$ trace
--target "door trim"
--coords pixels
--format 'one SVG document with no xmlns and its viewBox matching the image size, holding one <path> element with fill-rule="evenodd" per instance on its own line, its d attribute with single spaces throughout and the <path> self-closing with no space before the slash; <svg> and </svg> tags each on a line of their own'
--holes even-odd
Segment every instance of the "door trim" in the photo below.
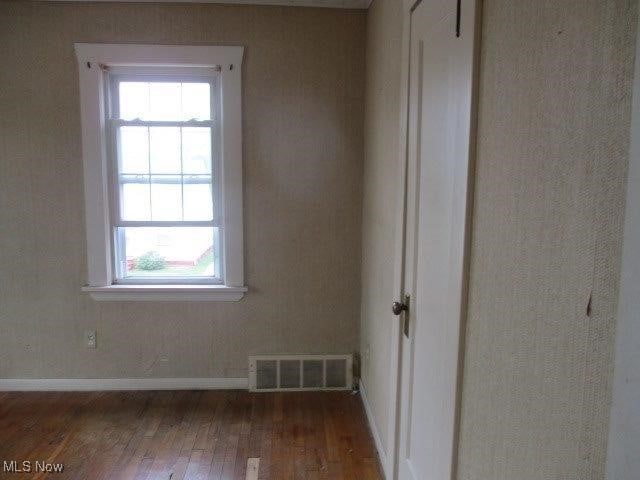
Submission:
<svg viewBox="0 0 640 480">
<path fill-rule="evenodd" d="M 398 169 L 396 192 L 396 216 L 394 251 L 394 299 L 401 299 L 404 292 L 404 258 L 406 211 L 408 123 L 409 83 L 410 27 L 411 13 L 414 6 L 422 0 L 402 0 L 402 29 L 401 52 L 399 123 L 399 147 L 397 159 Z M 401 391 L 400 387 L 402 330 L 400 321 L 393 321 L 390 338 L 390 352 L 389 385 L 391 394 L 389 399 L 387 414 L 386 462 L 383 467 L 386 480 L 395 480 L 397 476 L 397 461 L 400 418 Z"/>
<path fill-rule="evenodd" d="M 468 178 L 467 187 L 467 207 L 465 223 L 465 239 L 463 265 L 463 275 L 458 363 L 456 389 L 454 429 L 454 447 L 452 459 L 452 480 L 457 478 L 460 435 L 464 365 L 464 358 L 466 343 L 466 328 L 468 316 L 468 311 L 470 283 L 470 270 L 472 246 L 473 218 L 475 199 L 475 184 L 477 149 L 477 135 L 479 108 L 480 64 L 482 13 L 482 0 L 474 0 L 473 24 L 474 30 L 472 67 L 472 83 L 469 140 Z M 463 6 L 465 0 L 461 0 Z"/>
<path fill-rule="evenodd" d="M 472 85 L 469 140 L 468 181 L 467 190 L 467 207 L 465 223 L 465 238 L 463 268 L 463 290 L 461 311 L 457 382 L 455 397 L 454 443 L 452 473 L 452 479 L 456 478 L 460 424 L 466 323 L 469 288 L 469 272 L 471 252 L 471 239 L 475 184 L 475 167 L 477 135 L 482 9 L 482 0 L 463 0 L 461 8 L 468 11 L 472 19 L 470 23 L 462 22 L 474 28 L 472 68 Z M 408 145 L 410 57 L 411 28 L 411 14 L 422 0 L 402 0 L 402 35 L 401 50 L 399 135 L 397 201 L 394 252 L 394 298 L 399 299 L 404 295 L 404 275 L 406 208 Z M 402 330 L 400 322 L 394 322 L 390 339 L 390 359 L 391 365 L 389 377 L 390 391 L 396 393 L 391 395 L 387 412 L 388 427 L 386 461 L 383 467 L 386 480 L 396 480 L 398 475 L 398 465 L 401 407 Z"/>
</svg>

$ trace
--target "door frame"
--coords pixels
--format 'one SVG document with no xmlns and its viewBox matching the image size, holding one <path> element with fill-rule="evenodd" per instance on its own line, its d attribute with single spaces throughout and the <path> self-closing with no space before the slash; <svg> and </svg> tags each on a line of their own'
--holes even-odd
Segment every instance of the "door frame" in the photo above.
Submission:
<svg viewBox="0 0 640 480">
<path fill-rule="evenodd" d="M 408 148 L 410 50 L 411 36 L 411 12 L 424 0 L 402 0 L 401 66 L 400 75 L 400 89 L 398 170 L 396 192 L 396 217 L 394 248 L 394 300 L 402 301 L 404 293 L 404 270 L 406 231 Z M 456 393 L 454 398 L 456 415 L 454 429 L 454 443 L 458 444 L 460 420 L 464 351 L 469 284 L 469 273 L 474 190 L 478 104 L 482 10 L 482 0 L 461 0 L 462 7 L 472 11 L 474 29 L 472 69 L 471 121 L 469 135 L 469 159 L 465 237 L 463 289 L 460 331 L 457 384 Z M 400 410 L 402 390 L 401 382 L 402 372 L 402 322 L 396 321 L 392 324 L 390 340 L 390 357 L 389 382 L 391 394 L 387 411 L 386 462 L 382 465 L 386 480 L 396 480 L 398 473 L 398 462 L 401 414 Z M 458 447 L 454 451 L 452 477 L 456 477 Z"/>
</svg>

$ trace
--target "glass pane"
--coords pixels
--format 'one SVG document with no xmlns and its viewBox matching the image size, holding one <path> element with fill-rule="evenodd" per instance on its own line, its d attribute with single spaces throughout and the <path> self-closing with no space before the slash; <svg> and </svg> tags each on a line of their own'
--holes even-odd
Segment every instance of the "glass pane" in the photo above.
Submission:
<svg viewBox="0 0 640 480">
<path fill-rule="evenodd" d="M 124 183 L 121 188 L 122 195 L 121 202 L 121 212 L 122 220 L 131 221 L 148 221 L 151 219 L 150 202 L 150 189 L 148 183 Z"/>
<path fill-rule="evenodd" d="M 218 270 L 217 257 L 214 253 L 214 239 L 218 234 L 217 228 L 208 227 L 119 227 L 117 238 L 120 244 L 118 250 L 119 254 L 120 276 L 125 278 L 146 277 L 213 277 Z"/>
<path fill-rule="evenodd" d="M 177 174 L 181 173 L 180 127 L 150 127 L 150 153 L 151 173 L 170 173 Z"/>
<path fill-rule="evenodd" d="M 145 82 L 120 82 L 119 87 L 119 103 L 120 119 L 133 120 L 137 118 L 144 119 L 148 117 L 149 101 L 149 83 Z"/>
<path fill-rule="evenodd" d="M 203 220 L 207 221 L 213 219 L 212 212 L 212 199 L 211 184 L 194 184 L 184 183 L 184 220 Z"/>
<path fill-rule="evenodd" d="M 131 173 L 144 174 L 149 172 L 148 131 L 148 127 L 120 127 L 120 173 Z"/>
<path fill-rule="evenodd" d="M 119 82 L 119 108 L 120 118 L 126 120 L 171 120 L 175 121 L 196 119 L 197 120 L 211 120 L 210 89 L 210 83 L 176 82 Z"/>
<path fill-rule="evenodd" d="M 149 120 L 177 120 L 181 118 L 181 83 L 150 82 L 149 107 Z"/>
<path fill-rule="evenodd" d="M 189 120 L 193 119 L 202 120 L 210 120 L 210 85 L 207 83 L 182 83 L 182 116 L 183 120 Z"/>
<path fill-rule="evenodd" d="M 175 176 L 156 176 L 151 176 L 151 208 L 153 221 L 159 221 L 182 220 L 182 191 L 181 178 L 179 175 Z"/>
<path fill-rule="evenodd" d="M 206 127 L 189 127 L 183 128 L 182 139 L 183 171 L 186 174 L 211 174 L 211 129 Z"/>
</svg>

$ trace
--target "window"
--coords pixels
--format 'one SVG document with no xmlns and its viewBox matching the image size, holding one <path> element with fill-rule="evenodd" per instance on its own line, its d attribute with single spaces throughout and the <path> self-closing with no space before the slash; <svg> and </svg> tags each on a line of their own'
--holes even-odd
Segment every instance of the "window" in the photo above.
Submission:
<svg viewBox="0 0 640 480">
<path fill-rule="evenodd" d="M 163 75 L 161 69 L 119 75 L 109 72 L 110 94 L 111 156 L 115 178 L 109 195 L 112 199 L 115 254 L 115 282 L 120 283 L 176 282 L 221 283 L 219 236 L 220 221 L 217 217 L 220 194 L 218 159 L 219 139 L 217 132 L 219 122 L 216 71 L 200 75 Z"/>
<path fill-rule="evenodd" d="M 75 44 L 79 62 L 84 158 L 89 283 L 83 289 L 99 300 L 238 300 L 244 294 L 242 252 L 241 109 L 240 104 L 242 47 L 208 47 Z"/>
</svg>

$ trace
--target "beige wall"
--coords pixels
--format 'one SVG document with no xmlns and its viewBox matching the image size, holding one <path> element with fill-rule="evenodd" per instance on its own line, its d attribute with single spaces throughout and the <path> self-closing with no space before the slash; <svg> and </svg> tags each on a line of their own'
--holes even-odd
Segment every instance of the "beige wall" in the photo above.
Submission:
<svg viewBox="0 0 640 480">
<path fill-rule="evenodd" d="M 358 349 L 360 296 L 361 188 L 362 181 L 365 11 L 239 6 L 1 2 L 0 15 L 0 273 L 0 377 L 246 377 L 247 354 L 263 352 L 351 352 Z M 244 69 L 244 131 L 245 279 L 251 290 L 240 303 L 97 303 L 79 292 L 86 280 L 85 241 L 77 71 L 73 42 L 225 44 L 246 46 Z M 82 336 L 87 329 L 98 329 L 98 350 L 86 350 Z"/>
<path fill-rule="evenodd" d="M 375 0 L 370 8 L 367 20 L 365 138 L 364 187 L 362 234 L 362 290 L 361 331 L 362 379 L 375 423 L 385 449 L 390 448 L 387 444 L 388 428 L 387 419 L 389 404 L 389 365 L 391 326 L 395 320 L 390 311 L 394 293 L 394 256 L 397 196 L 397 183 L 399 140 L 399 128 L 400 60 L 402 17 L 398 1 Z"/>
<path fill-rule="evenodd" d="M 464 480 L 603 479 L 605 458 L 627 160 L 635 30 L 636 1 L 619 0 L 539 1 L 483 0 L 477 173 L 473 230 L 469 316 L 467 325 L 458 477 Z M 397 95 L 400 78 L 398 66 L 400 25 L 396 12 L 400 2 L 375 0 L 368 20 L 363 239 L 362 349 L 371 344 L 372 359 L 364 364 L 364 377 L 378 430 L 386 432 L 384 409 L 389 397 L 385 360 L 374 356 L 385 355 L 389 303 L 393 290 L 391 278 L 394 183 L 382 179 L 394 175 L 397 158 Z M 591 316 L 586 315 L 588 300 L 592 292 Z"/>
<path fill-rule="evenodd" d="M 517 2 L 510 0 L 484 1 L 481 65 L 477 169 L 469 305 L 464 372 L 459 478 L 466 480 L 541 479 L 586 480 L 603 478 L 606 447 L 627 164 L 637 2 L 625 0 L 596 0 Z M 586 308 L 592 293 L 590 317 Z"/>
</svg>

